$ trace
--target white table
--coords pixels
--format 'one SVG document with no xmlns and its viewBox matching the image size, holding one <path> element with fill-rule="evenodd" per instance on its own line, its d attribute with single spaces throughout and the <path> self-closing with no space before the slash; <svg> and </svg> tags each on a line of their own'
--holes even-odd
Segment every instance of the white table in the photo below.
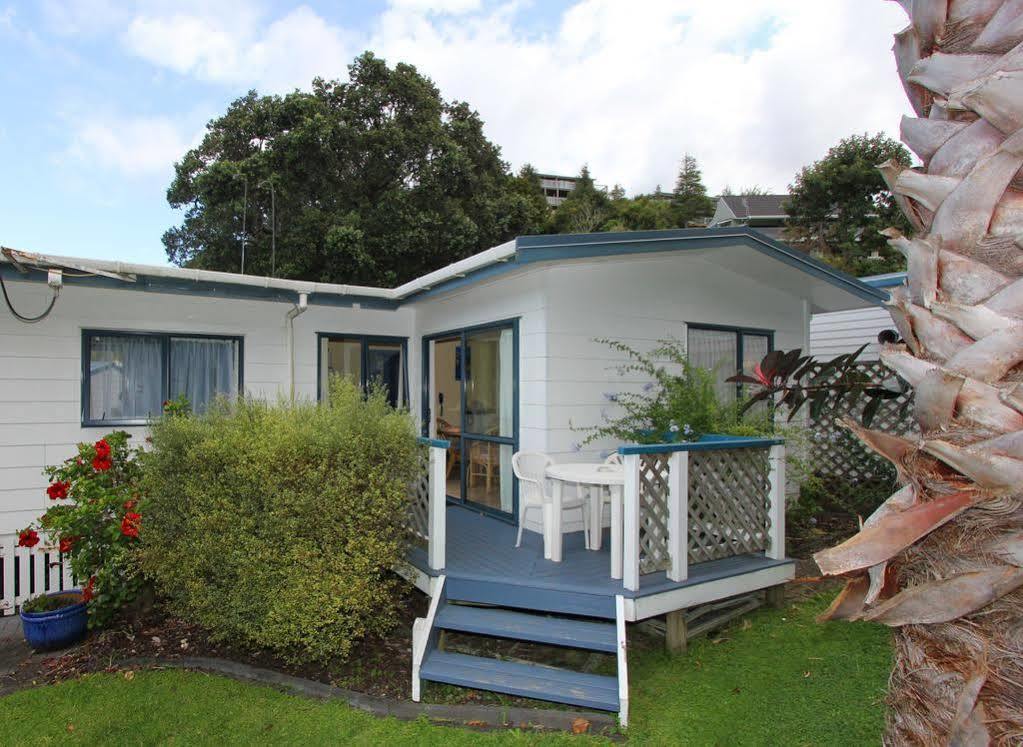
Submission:
<svg viewBox="0 0 1023 747">
<path fill-rule="evenodd" d="M 580 488 L 588 488 L 590 496 L 588 509 L 590 513 L 590 550 L 600 550 L 602 536 L 601 519 L 602 510 L 601 490 L 609 486 L 611 494 L 611 578 L 622 579 L 622 529 L 624 469 L 621 465 L 611 465 L 600 463 L 567 463 L 552 465 L 546 469 L 546 476 L 553 481 L 552 503 L 545 507 L 545 558 L 559 563 L 562 559 L 562 511 L 563 487 L 565 483 L 579 484 Z"/>
</svg>

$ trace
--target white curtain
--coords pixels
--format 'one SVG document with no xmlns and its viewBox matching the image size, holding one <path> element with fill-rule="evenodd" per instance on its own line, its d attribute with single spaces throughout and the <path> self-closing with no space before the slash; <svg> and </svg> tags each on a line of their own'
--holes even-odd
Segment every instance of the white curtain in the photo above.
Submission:
<svg viewBox="0 0 1023 747">
<path fill-rule="evenodd" d="M 92 420 L 112 420 L 143 419 L 160 412 L 162 392 L 162 347 L 159 339 L 141 336 L 96 336 L 91 339 L 89 385 L 89 415 Z"/>
<path fill-rule="evenodd" d="M 238 394 L 237 342 L 232 340 L 193 338 L 172 338 L 170 342 L 170 395 L 172 399 L 182 395 L 186 397 L 195 412 L 203 412 L 215 397 L 221 394 L 232 397 Z"/>
<path fill-rule="evenodd" d="M 688 328 L 687 353 L 690 364 L 713 371 L 717 392 L 722 402 L 730 403 L 736 400 L 736 384 L 724 381 L 738 372 L 738 337 L 735 332 L 694 327 Z"/>
<path fill-rule="evenodd" d="M 499 344 L 499 431 L 502 436 L 513 436 L 514 400 L 514 367 L 513 330 L 505 328 L 501 330 Z M 510 513 L 513 509 L 513 478 L 511 462 L 512 446 L 503 446 L 500 451 L 501 510 Z"/>
</svg>

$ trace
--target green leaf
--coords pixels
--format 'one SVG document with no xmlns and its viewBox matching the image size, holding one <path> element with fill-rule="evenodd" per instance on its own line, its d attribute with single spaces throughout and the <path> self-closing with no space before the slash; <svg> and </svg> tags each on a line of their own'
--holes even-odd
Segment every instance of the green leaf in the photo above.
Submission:
<svg viewBox="0 0 1023 747">
<path fill-rule="evenodd" d="M 878 411 L 879 407 L 883 400 L 880 398 L 872 398 L 864 408 L 861 420 L 863 427 L 869 427 Z"/>
</svg>

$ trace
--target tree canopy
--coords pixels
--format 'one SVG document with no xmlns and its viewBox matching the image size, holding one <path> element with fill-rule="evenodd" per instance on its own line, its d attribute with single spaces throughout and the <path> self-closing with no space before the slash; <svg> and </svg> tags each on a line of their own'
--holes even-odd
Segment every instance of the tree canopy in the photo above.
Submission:
<svg viewBox="0 0 1023 747">
<path fill-rule="evenodd" d="M 208 124 L 204 140 L 175 165 L 175 176 L 167 194 L 170 205 L 186 210 L 181 225 L 169 229 L 162 238 L 170 261 L 181 266 L 239 272 L 243 234 L 246 239 L 245 272 L 308 280 L 392 286 L 519 235 L 542 231 L 548 210 L 532 169 L 513 177 L 496 146 L 484 136 L 482 119 L 465 103 L 444 101 L 434 83 L 403 62 L 391 67 L 368 52 L 353 61 L 348 82 L 314 80 L 311 92 L 298 91 L 284 96 L 259 96 L 254 90 L 232 103 L 226 113 Z M 270 258 L 276 220 L 276 258 Z"/>
<path fill-rule="evenodd" d="M 876 166 L 890 159 L 908 166 L 911 161 L 909 152 L 898 142 L 882 134 L 847 137 L 830 149 L 824 158 L 801 170 L 790 187 L 790 196 L 785 206 L 789 217 L 786 232 L 786 240 L 834 265 L 855 275 L 865 275 L 905 270 L 905 264 L 901 255 L 889 247 L 884 237 L 878 232 L 893 225 L 909 235 L 911 226 L 896 204 Z M 881 258 L 870 258 L 875 252 Z"/>
<path fill-rule="evenodd" d="M 702 181 L 702 173 L 694 156 L 686 153 L 683 158 L 672 197 L 671 202 L 677 225 L 684 227 L 691 221 L 711 216 L 714 211 L 714 201 L 707 196 L 706 188 Z"/>
</svg>

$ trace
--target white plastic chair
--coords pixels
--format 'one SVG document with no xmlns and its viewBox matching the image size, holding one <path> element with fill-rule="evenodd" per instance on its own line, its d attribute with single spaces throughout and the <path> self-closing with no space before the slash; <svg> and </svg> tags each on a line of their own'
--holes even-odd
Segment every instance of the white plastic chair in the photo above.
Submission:
<svg viewBox="0 0 1023 747">
<path fill-rule="evenodd" d="M 522 451 L 514 454 L 512 458 L 513 471 L 519 482 L 519 524 L 516 547 L 521 547 L 524 520 L 528 511 L 539 510 L 545 538 L 549 529 L 544 521 L 544 504 L 553 501 L 546 489 L 547 482 L 546 469 L 555 462 L 549 455 L 539 452 Z M 586 509 L 586 500 L 581 497 L 569 498 L 562 495 L 562 510 L 582 509 L 586 549 L 589 549 L 589 513 Z"/>
</svg>

